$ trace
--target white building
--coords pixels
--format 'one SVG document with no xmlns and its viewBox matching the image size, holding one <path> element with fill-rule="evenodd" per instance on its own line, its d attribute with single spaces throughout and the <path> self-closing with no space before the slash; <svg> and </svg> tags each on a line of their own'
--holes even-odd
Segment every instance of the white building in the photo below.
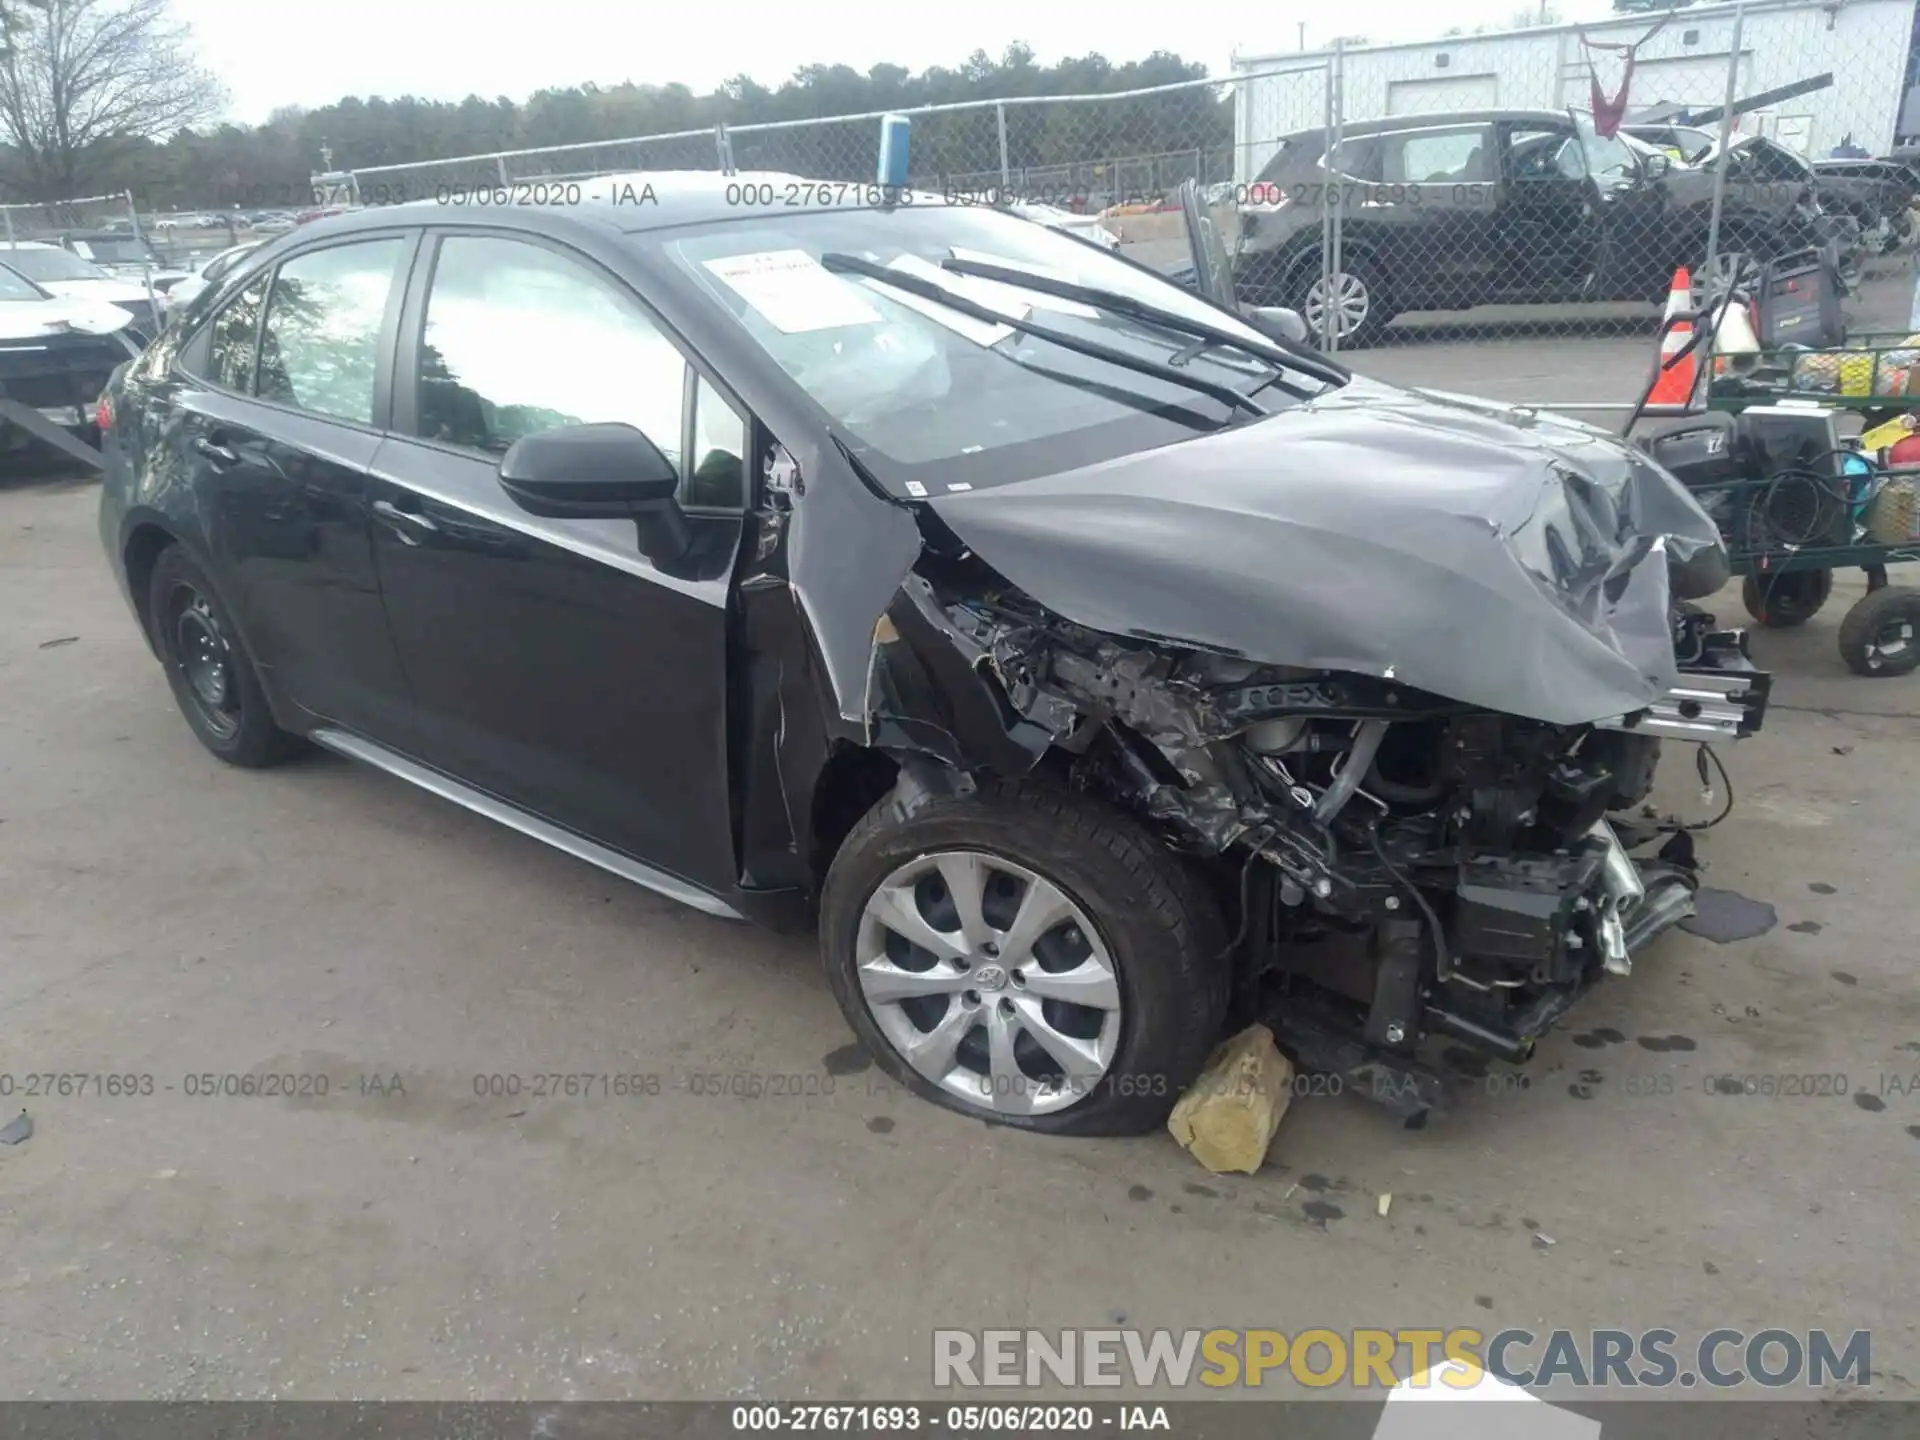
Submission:
<svg viewBox="0 0 1920 1440">
<path fill-rule="evenodd" d="M 1824 156 L 1849 137 L 1875 155 L 1892 148 L 1901 107 L 1914 26 L 1915 0 L 1756 0 L 1744 8 L 1735 98 L 1756 95 L 1831 72 L 1833 85 L 1737 118 L 1737 129 L 1765 133 L 1808 156 Z M 1658 14 L 1633 14 L 1579 26 L 1561 25 L 1397 44 L 1348 46 L 1341 53 L 1343 113 L 1351 121 L 1427 112 L 1490 108 L 1556 109 L 1590 104 L 1591 76 L 1579 32 L 1603 43 L 1635 43 L 1658 23 Z M 1639 52 L 1628 97 L 1631 117 L 1664 104 L 1708 108 L 1724 102 L 1733 47 L 1734 4 L 1680 8 Z M 1255 76 L 1236 86 L 1237 180 L 1252 181 L 1275 151 L 1279 137 L 1324 125 L 1331 51 L 1235 55 L 1234 74 Z M 1619 83 L 1620 57 L 1600 52 L 1597 59 L 1602 87 L 1610 96 Z"/>
</svg>

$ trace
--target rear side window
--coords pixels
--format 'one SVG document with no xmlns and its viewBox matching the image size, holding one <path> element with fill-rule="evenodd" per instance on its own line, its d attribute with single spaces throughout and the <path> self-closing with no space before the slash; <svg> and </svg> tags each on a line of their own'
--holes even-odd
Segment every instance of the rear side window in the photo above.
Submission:
<svg viewBox="0 0 1920 1440">
<path fill-rule="evenodd" d="M 1338 176 L 1357 181 L 1379 183 L 1383 181 L 1380 138 L 1370 136 L 1341 142 L 1331 168 Z"/>
<path fill-rule="evenodd" d="M 266 297 L 268 277 L 263 275 L 235 295 L 212 320 L 205 378 L 221 388 L 246 394 L 252 388 L 260 320 Z"/>
<path fill-rule="evenodd" d="M 1385 183 L 1457 183 L 1482 182 L 1492 179 L 1485 126 L 1399 132 L 1381 137 L 1382 179 Z"/>
<path fill-rule="evenodd" d="M 312 412 L 360 424 L 372 424 L 381 331 L 396 272 L 407 247 L 404 239 L 393 237 L 345 244 L 302 254 L 282 263 L 275 275 L 260 343 L 258 396 Z"/>
</svg>

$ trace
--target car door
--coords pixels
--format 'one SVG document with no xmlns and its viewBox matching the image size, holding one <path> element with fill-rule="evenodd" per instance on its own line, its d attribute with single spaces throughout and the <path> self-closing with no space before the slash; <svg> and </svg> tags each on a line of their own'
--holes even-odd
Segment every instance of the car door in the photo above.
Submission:
<svg viewBox="0 0 1920 1440">
<path fill-rule="evenodd" d="M 1343 233 L 1377 248 L 1393 288 L 1396 309 L 1480 304 L 1493 290 L 1497 279 L 1493 227 L 1498 193 L 1494 158 L 1495 128 L 1483 122 L 1425 124 L 1383 133 L 1375 139 L 1379 181 L 1351 188 L 1343 201 Z"/>
<path fill-rule="evenodd" d="M 695 369 L 625 283 L 581 254 L 522 234 L 437 233 L 411 288 L 399 352 L 395 440 L 380 452 L 374 508 L 377 567 L 422 730 L 418 758 L 476 788 L 706 889 L 724 890 L 737 880 L 728 796 L 726 682 L 729 585 L 744 520 L 746 430 L 744 415 L 708 373 Z M 633 521 L 541 519 L 517 507 L 499 485 L 498 462 L 516 438 L 552 427 L 606 421 L 633 423 L 679 464 L 691 541 L 686 560 L 658 566 L 641 553 Z"/>
<path fill-rule="evenodd" d="M 390 386 L 386 366 L 414 238 L 398 231 L 303 251 L 248 283 L 223 303 L 181 353 L 188 382 L 176 389 L 166 451 L 191 481 L 219 582 L 271 690 L 314 715 L 397 745 L 407 743 L 411 703 L 386 622 L 373 559 L 367 493 L 372 463 L 381 443 Z"/>
<path fill-rule="evenodd" d="M 1500 286 L 1506 299 L 1537 302 L 1570 301 L 1591 296 L 1602 238 L 1596 188 L 1586 171 L 1582 150 L 1571 124 L 1516 119 L 1499 126 L 1502 193 L 1493 230 L 1502 263 Z"/>
</svg>

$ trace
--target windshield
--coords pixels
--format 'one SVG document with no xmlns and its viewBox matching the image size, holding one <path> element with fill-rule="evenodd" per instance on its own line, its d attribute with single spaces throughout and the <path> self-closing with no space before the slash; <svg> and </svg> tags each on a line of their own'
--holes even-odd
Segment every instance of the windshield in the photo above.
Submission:
<svg viewBox="0 0 1920 1440">
<path fill-rule="evenodd" d="M 158 257 L 143 241 L 132 236 L 90 236 L 84 239 L 74 239 L 71 244 L 77 253 L 93 261 L 123 264 L 158 264 Z"/>
<path fill-rule="evenodd" d="M 0 265 L 0 301 L 37 301 L 49 298 L 47 294 L 27 279 L 13 270 Z"/>
<path fill-rule="evenodd" d="M 946 259 L 990 264 L 1115 293 L 1268 349 L 1263 334 L 1159 276 L 1032 222 L 991 210 L 930 204 L 892 209 L 763 216 L 664 233 L 657 243 L 670 260 L 805 392 L 891 490 L 910 496 L 973 488 L 1050 473 L 1175 441 L 1231 423 L 1234 411 L 1218 397 L 955 310 L 867 275 L 830 273 L 821 256 L 851 256 L 945 288 L 1011 320 L 1028 322 L 1247 395 L 1276 377 L 1273 365 L 1226 345 L 1197 344 L 1192 336 L 1082 303 L 944 270 Z M 1284 390 L 1262 389 L 1263 405 L 1286 403 Z"/>
<path fill-rule="evenodd" d="M 13 269 L 35 281 L 47 282 L 101 280 L 109 278 L 97 268 L 78 256 L 58 248 L 36 249 L 10 247 L 0 255 Z"/>
</svg>

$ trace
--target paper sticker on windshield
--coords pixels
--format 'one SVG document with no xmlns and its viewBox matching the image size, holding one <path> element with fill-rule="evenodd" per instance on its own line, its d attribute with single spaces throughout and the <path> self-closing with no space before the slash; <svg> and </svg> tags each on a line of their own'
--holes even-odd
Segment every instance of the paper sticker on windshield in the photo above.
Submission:
<svg viewBox="0 0 1920 1440">
<path fill-rule="evenodd" d="M 731 256 L 705 262 L 707 268 L 780 331 L 791 334 L 877 323 L 883 318 L 856 288 L 831 275 L 806 251 L 796 249 Z"/>
</svg>

